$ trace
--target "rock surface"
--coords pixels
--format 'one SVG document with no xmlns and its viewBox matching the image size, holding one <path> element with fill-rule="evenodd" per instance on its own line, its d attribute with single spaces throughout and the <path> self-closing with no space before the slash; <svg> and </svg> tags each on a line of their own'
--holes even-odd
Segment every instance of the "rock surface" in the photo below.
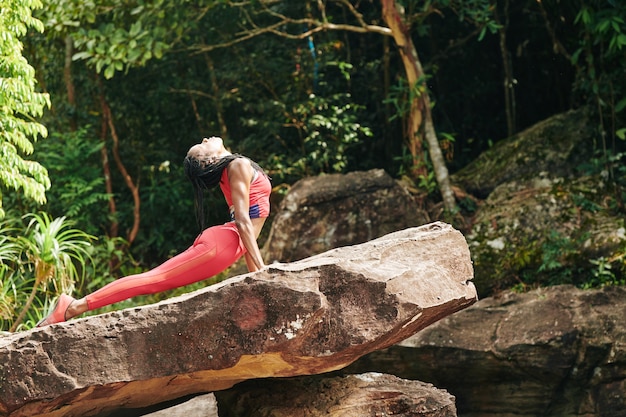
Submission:
<svg viewBox="0 0 626 417">
<path fill-rule="evenodd" d="M 462 234 L 443 222 L 400 231 L 360 245 L 336 249 L 292 264 L 275 264 L 263 271 L 230 279 L 196 292 L 145 307 L 129 309 L 16 334 L 0 339 L 0 416 L 80 416 L 103 415 L 120 408 L 138 408 L 192 394 L 226 389 L 238 382 L 253 378 L 293 376 L 322 373 L 342 368 L 369 352 L 391 346 L 444 317 L 473 304 L 477 296 L 472 281 L 473 273 L 468 247 Z"/>
<path fill-rule="evenodd" d="M 141 415 L 145 417 L 223 417 L 218 415 L 218 408 L 217 401 L 213 393 L 208 393 L 210 394 L 199 395 L 180 403 L 149 414 L 142 413 Z"/>
<path fill-rule="evenodd" d="M 598 159 L 594 164 L 592 145 L 596 139 L 593 119 L 585 108 L 556 115 L 539 123 L 512 137 L 501 141 L 470 164 L 452 176 L 453 183 L 477 197 L 485 199 L 477 205 L 470 227 L 465 233 L 471 250 L 475 271 L 475 285 L 482 298 L 516 285 L 524 289 L 561 283 L 590 286 L 623 283 L 626 267 L 622 261 L 626 238 L 626 228 L 622 198 L 615 198 L 620 187 L 610 180 L 606 165 Z M 612 169 L 617 178 L 624 173 L 623 163 L 617 158 Z"/>
<path fill-rule="evenodd" d="M 623 214 L 608 210 L 599 200 L 603 197 L 596 191 L 600 180 L 590 177 L 573 179 L 555 178 L 538 175 L 535 179 L 522 182 L 513 181 L 498 186 L 483 203 L 476 216 L 472 231 L 467 236 L 473 258 L 476 275 L 475 284 L 480 294 L 486 296 L 496 291 L 517 285 L 532 287 L 559 282 L 580 285 L 591 283 L 597 286 L 610 281 L 618 281 L 620 274 L 626 272 L 620 264 L 626 242 L 626 227 Z M 608 269 L 602 269 L 601 265 L 609 265 Z"/>
<path fill-rule="evenodd" d="M 343 377 L 299 378 L 295 379 L 251 381 L 241 384 L 230 390 L 217 393 L 220 409 L 220 417 L 374 417 L 390 416 L 403 417 L 456 417 L 454 397 L 444 390 L 438 389 L 427 383 L 402 379 L 394 376 L 377 373 L 368 373 L 359 375 L 350 375 Z"/>
<path fill-rule="evenodd" d="M 338 247 L 362 243 L 392 232 L 422 225 L 430 222 L 428 214 L 419 199 L 398 182 L 394 180 L 383 170 L 378 169 L 364 172 L 325 175 L 303 179 L 294 184 L 280 204 L 272 224 L 267 242 L 263 249 L 265 259 L 270 261 L 289 262 L 311 256 Z"/>
<path fill-rule="evenodd" d="M 515 416 L 574 417 L 626 417 L 626 298 L 626 287 L 614 287 L 583 291 L 570 286 L 558 286 L 522 294 L 506 293 L 496 298 L 485 298 L 466 310 L 442 320 L 410 338 L 391 348 L 369 354 L 342 371 L 357 373 L 368 371 L 388 372 L 404 378 L 426 381 L 455 395 L 458 414 L 465 417 L 511 417 Z"/>
<path fill-rule="evenodd" d="M 510 138 L 498 142 L 461 170 L 453 175 L 451 181 L 479 198 L 486 198 L 497 186 L 512 181 L 524 181 L 535 178 L 541 173 L 547 173 L 555 177 L 569 177 L 577 175 L 577 166 L 587 159 L 592 150 L 594 131 L 589 112 L 584 108 L 555 115 L 538 123 Z"/>
</svg>

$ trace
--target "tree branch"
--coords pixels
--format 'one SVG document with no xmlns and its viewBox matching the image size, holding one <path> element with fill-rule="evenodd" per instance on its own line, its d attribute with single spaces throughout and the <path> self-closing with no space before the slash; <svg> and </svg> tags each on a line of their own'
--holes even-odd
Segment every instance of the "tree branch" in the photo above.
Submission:
<svg viewBox="0 0 626 417">
<path fill-rule="evenodd" d="M 133 211 L 134 217 L 133 226 L 127 237 L 127 240 L 131 245 L 138 233 L 140 222 L 140 204 L 139 187 L 133 180 L 122 161 L 119 152 L 119 138 L 116 131 L 111 112 L 111 110 L 105 98 L 102 101 L 103 106 L 102 110 L 108 124 L 109 129 L 113 142 L 112 153 L 117 166 L 124 179 L 125 182 L 132 194 L 134 203 L 134 207 Z"/>
<path fill-rule="evenodd" d="M 553 50 L 555 53 L 559 53 L 564 56 L 567 60 L 571 62 L 572 60 L 571 54 L 567 51 L 563 45 L 556 36 L 556 34 L 551 24 L 547 13 L 543 5 L 541 0 L 536 0 L 537 2 L 546 27 L 546 29 L 552 41 Z"/>
<path fill-rule="evenodd" d="M 302 40 L 322 31 L 347 31 L 355 33 L 375 33 L 387 36 L 392 36 L 391 29 L 383 26 L 366 23 L 361 15 L 348 0 L 338 0 L 337 2 L 346 8 L 357 21 L 359 25 L 329 23 L 326 17 L 325 6 L 322 2 L 318 0 L 318 8 L 322 19 L 308 18 L 293 18 L 267 8 L 277 1 L 265 1 L 260 3 L 263 9 L 259 14 L 265 14 L 278 19 L 275 23 L 262 27 L 257 25 L 252 17 L 243 6 L 249 6 L 249 2 L 243 2 L 231 3 L 231 6 L 241 7 L 251 28 L 243 30 L 234 36 L 236 37 L 230 41 L 208 45 L 200 45 L 191 48 L 195 54 L 207 52 L 218 49 L 231 47 L 237 44 L 264 34 L 271 34 L 293 40 Z M 306 31 L 297 33 L 291 33 L 282 28 L 288 25 L 306 26 L 310 28 Z"/>
</svg>

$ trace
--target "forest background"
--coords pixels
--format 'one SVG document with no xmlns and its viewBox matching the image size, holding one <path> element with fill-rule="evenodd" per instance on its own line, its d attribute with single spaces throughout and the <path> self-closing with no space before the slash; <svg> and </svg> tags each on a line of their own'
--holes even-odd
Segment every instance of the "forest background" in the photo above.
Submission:
<svg viewBox="0 0 626 417">
<path fill-rule="evenodd" d="M 586 105 L 595 112 L 596 128 L 594 164 L 600 171 L 619 163 L 625 155 L 626 61 L 626 3 L 616 0 L 414 0 L 238 1 L 214 0 L 52 0 L 43 5 L 37 0 L 4 0 L 0 10 L 0 216 L 0 328 L 13 331 L 34 326 L 61 291 L 81 295 L 123 275 L 143 271 L 186 249 L 198 232 L 190 187 L 182 171 L 182 160 L 190 146 L 211 135 L 221 135 L 232 150 L 254 158 L 269 172 L 277 195 L 304 176 L 382 168 L 395 177 L 406 179 L 452 219 L 459 211 L 472 209 L 454 196 L 448 177 L 494 144 L 551 115 Z M 625 171 L 611 169 L 605 192 L 612 194 L 623 211 Z M 220 194 L 209 201 L 210 224 L 226 221 L 227 212 Z M 151 302 L 171 294 L 149 297 Z"/>
</svg>

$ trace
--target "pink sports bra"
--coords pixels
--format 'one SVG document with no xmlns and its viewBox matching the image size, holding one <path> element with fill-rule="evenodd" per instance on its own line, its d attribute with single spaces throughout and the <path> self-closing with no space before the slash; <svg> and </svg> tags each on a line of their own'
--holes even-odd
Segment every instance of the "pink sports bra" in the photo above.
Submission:
<svg viewBox="0 0 626 417">
<path fill-rule="evenodd" d="M 270 213 L 270 204 L 271 184 L 269 178 L 261 172 L 255 170 L 254 176 L 250 186 L 250 190 L 249 197 L 250 201 L 249 206 L 249 215 L 251 219 L 256 218 L 267 218 Z M 235 221 L 234 209 L 227 169 L 227 166 L 223 171 L 220 181 L 220 187 L 223 193 L 229 208 L 231 221 Z"/>
</svg>

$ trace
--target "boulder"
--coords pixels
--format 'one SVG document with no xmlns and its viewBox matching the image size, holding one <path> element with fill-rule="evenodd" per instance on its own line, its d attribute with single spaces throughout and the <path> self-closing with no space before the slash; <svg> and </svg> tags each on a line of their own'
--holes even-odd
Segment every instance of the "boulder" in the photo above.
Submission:
<svg viewBox="0 0 626 417">
<path fill-rule="evenodd" d="M 621 274 L 626 273 L 623 263 L 619 264 L 626 244 L 626 226 L 623 214 L 608 208 L 605 196 L 597 190 L 601 179 L 593 177 L 582 177 L 573 179 L 557 178 L 539 174 L 534 179 L 525 181 L 512 181 L 499 185 L 483 203 L 475 217 L 472 231 L 466 235 L 470 246 L 476 274 L 475 285 L 481 295 L 488 296 L 497 291 L 517 285 L 522 288 L 561 283 L 598 286 L 608 283 L 617 283 Z"/>
<path fill-rule="evenodd" d="M 547 173 L 555 177 L 570 177 L 578 175 L 577 170 L 580 164 L 587 161 L 593 150 L 594 126 L 588 109 L 581 108 L 552 116 L 511 137 L 498 142 L 458 172 L 451 176 L 451 181 L 475 196 L 485 198 L 499 185 L 512 181 L 524 181 L 535 178 L 538 173 Z"/>
<path fill-rule="evenodd" d="M 606 163 L 592 158 L 596 135 L 593 118 L 587 108 L 582 108 L 553 116 L 511 137 L 501 141 L 451 177 L 453 183 L 481 199 L 465 233 L 471 250 L 476 275 L 475 284 L 482 297 L 516 286 L 523 290 L 547 285 L 564 284 L 593 287 L 623 282 L 626 268 L 621 260 L 626 242 L 626 226 L 624 218 L 623 197 L 619 197 L 620 182 L 625 170 L 619 158 L 615 158 L 612 169 L 615 176 L 611 181 Z"/>
<path fill-rule="evenodd" d="M 473 272 L 468 247 L 462 234 L 447 224 L 438 222 L 420 227 L 399 231 L 360 245 L 340 248 L 290 264 L 274 264 L 260 272 L 232 278 L 198 291 L 148 306 L 128 309 L 15 334 L 0 339 L 0 416 L 82 416 L 105 415 L 121 408 L 140 408 L 192 394 L 223 390 L 247 379 L 318 374 L 343 368 L 367 353 L 393 345 L 444 317 L 473 304 L 478 299 L 472 282 Z"/>
<path fill-rule="evenodd" d="M 570 286 L 557 286 L 521 294 L 511 292 L 483 299 L 464 311 L 444 319 L 395 346 L 369 354 L 342 371 L 356 373 L 374 371 L 391 373 L 403 378 L 425 381 L 447 390 L 456 397 L 456 405 L 459 415 L 471 417 L 487 416 L 494 417 L 542 416 L 547 417 L 618 417 L 626 414 L 626 287 L 608 287 L 598 290 L 580 290 Z"/>
<path fill-rule="evenodd" d="M 338 247 L 359 244 L 392 232 L 429 223 L 429 216 L 422 201 L 399 182 L 391 178 L 384 170 L 376 169 L 364 172 L 354 172 L 346 174 L 334 174 L 305 178 L 295 183 L 281 202 L 272 223 L 268 238 L 263 248 L 264 258 L 270 261 L 290 262 L 308 257 Z"/>
<path fill-rule="evenodd" d="M 444 390 L 438 389 L 430 384 L 402 379 L 394 376 L 377 373 L 329 377 L 290 378 L 286 379 L 251 381 L 240 384 L 230 390 L 217 392 L 220 409 L 220 417 L 245 417 L 249 416 L 262 417 L 366 417 L 388 416 L 405 417 L 457 417 L 454 397 Z"/>
</svg>

